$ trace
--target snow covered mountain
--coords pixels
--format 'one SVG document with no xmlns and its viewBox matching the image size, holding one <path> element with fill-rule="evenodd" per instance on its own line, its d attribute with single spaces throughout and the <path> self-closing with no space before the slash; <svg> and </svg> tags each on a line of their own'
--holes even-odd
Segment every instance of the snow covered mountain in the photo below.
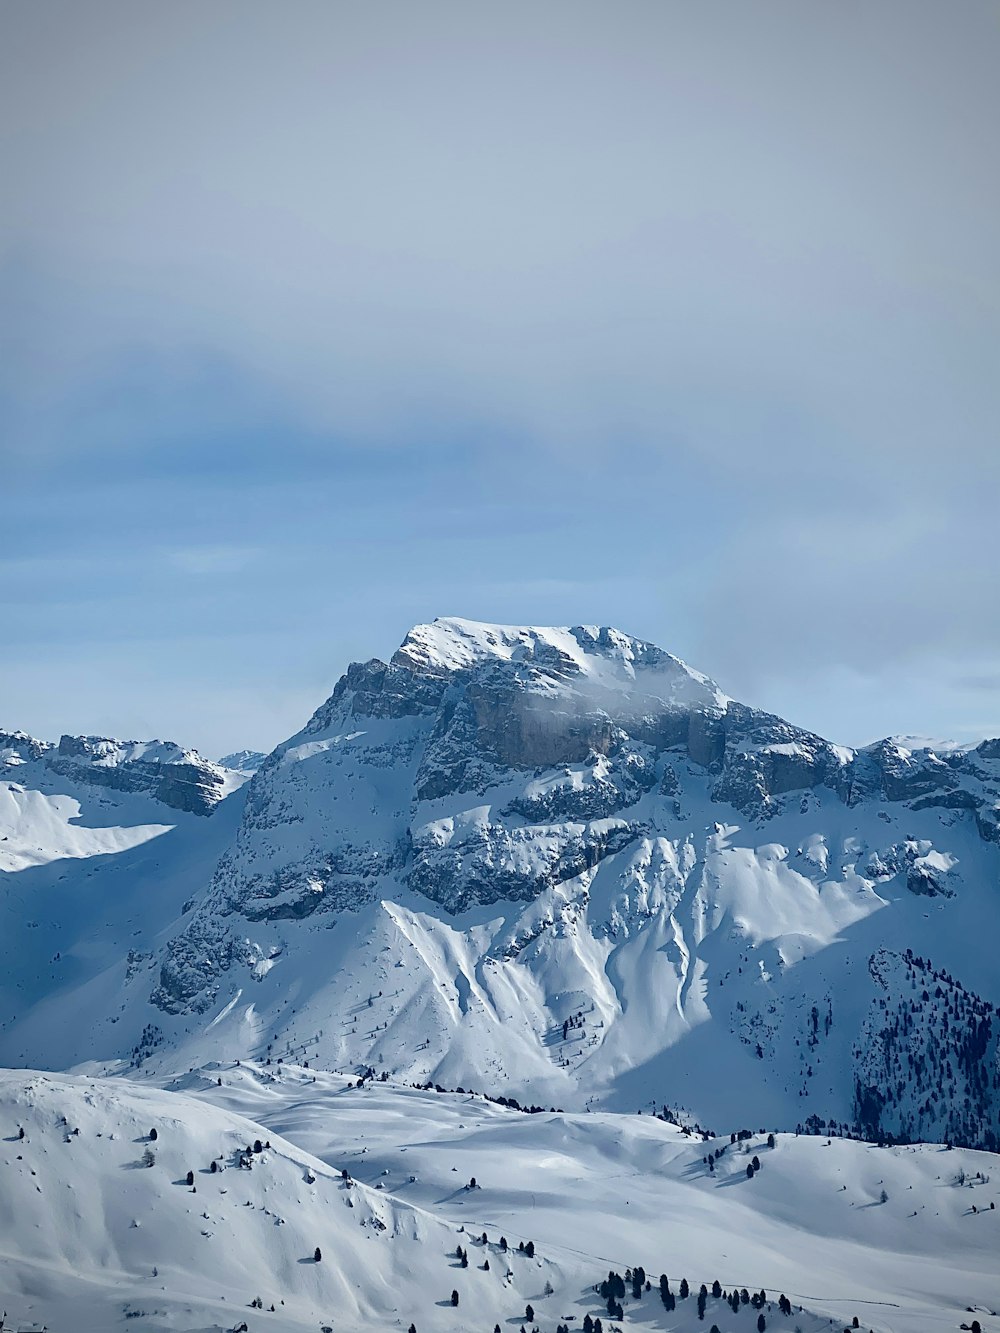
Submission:
<svg viewBox="0 0 1000 1333">
<path fill-rule="evenodd" d="M 218 762 L 220 767 L 237 772 L 252 775 L 261 765 L 267 757 L 263 752 L 243 749 L 222 757 Z"/>
<path fill-rule="evenodd" d="M 66 981 L 21 969 L 23 1012 L 0 1032 L 0 1058 L 10 1063 L 124 1062 L 154 1072 L 215 1059 L 293 1057 L 326 1069 L 372 1068 L 401 1079 L 483 1089 L 548 1106 L 679 1107 L 711 1126 L 740 1117 L 779 1128 L 836 1123 L 880 1135 L 996 1147 L 1000 1136 L 999 983 L 991 942 L 1000 917 L 1000 746 L 917 748 L 890 739 L 856 753 L 726 697 L 712 681 L 660 649 L 608 628 L 522 629 L 446 619 L 413 629 L 391 660 L 354 664 L 303 729 L 271 754 L 200 839 L 180 826 L 158 843 L 168 860 L 156 875 L 167 886 L 129 951 L 120 946 L 135 913 L 117 916 L 116 945 Z M 52 1036 L 52 1014 L 71 1003 L 88 1021 Z M 107 879 L 125 851 L 97 873 Z"/>
</svg>

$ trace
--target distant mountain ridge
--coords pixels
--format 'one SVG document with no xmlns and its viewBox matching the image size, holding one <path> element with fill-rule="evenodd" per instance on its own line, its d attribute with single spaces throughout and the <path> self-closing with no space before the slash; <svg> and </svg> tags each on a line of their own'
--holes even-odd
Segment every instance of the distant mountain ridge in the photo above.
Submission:
<svg viewBox="0 0 1000 1333">
<path fill-rule="evenodd" d="M 96 786 L 124 792 L 147 793 L 168 807 L 200 815 L 208 815 L 234 786 L 223 767 L 203 758 L 197 751 L 187 750 L 170 741 L 121 741 L 104 737 L 63 735 L 57 744 L 36 739 L 22 731 L 0 731 L 0 774 L 15 776 L 24 766 L 40 764 L 53 774 Z"/>
<path fill-rule="evenodd" d="M 220 767 L 234 771 L 252 775 L 261 765 L 267 757 L 265 753 L 246 749 L 242 749 L 222 757 L 217 761 Z"/>
</svg>

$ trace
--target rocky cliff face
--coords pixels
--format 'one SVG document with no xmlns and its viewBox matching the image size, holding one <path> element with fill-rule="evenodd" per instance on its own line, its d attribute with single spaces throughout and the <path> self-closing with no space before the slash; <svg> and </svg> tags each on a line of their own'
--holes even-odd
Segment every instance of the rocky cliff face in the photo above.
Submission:
<svg viewBox="0 0 1000 1333">
<path fill-rule="evenodd" d="M 200 815 L 210 815 L 222 798 L 241 780 L 191 750 L 185 750 L 171 742 L 120 741 L 101 737 L 63 735 L 57 745 L 40 741 L 22 732 L 0 732 L 0 774 L 23 780 L 27 775 L 25 765 L 40 766 L 39 771 L 94 787 L 148 795 L 170 808 Z"/>
</svg>

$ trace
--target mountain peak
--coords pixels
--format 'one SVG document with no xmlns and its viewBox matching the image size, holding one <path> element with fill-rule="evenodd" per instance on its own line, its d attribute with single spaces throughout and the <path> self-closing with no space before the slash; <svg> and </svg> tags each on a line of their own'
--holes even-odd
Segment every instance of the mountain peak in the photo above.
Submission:
<svg viewBox="0 0 1000 1333">
<path fill-rule="evenodd" d="M 470 670 L 490 662 L 522 663 L 543 668 L 547 673 L 578 685 L 587 681 L 605 690 L 635 692 L 637 687 L 653 696 L 674 701 L 724 707 L 728 699 L 711 679 L 654 645 L 611 627 L 594 625 L 562 627 L 500 625 L 447 616 L 412 628 L 391 660 L 393 664 L 421 674 L 437 675 Z"/>
</svg>

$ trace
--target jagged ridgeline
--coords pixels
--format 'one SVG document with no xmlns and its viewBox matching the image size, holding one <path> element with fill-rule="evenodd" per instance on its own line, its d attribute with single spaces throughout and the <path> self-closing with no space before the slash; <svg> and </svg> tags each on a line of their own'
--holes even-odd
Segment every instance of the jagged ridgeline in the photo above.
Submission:
<svg viewBox="0 0 1000 1333">
<path fill-rule="evenodd" d="M 0 773 L 9 779 L 21 779 L 14 786 L 58 785 L 60 779 L 91 788 L 149 796 L 168 808 L 208 816 L 234 785 L 228 780 L 225 766 L 212 763 L 193 750 L 186 750 L 170 741 L 120 741 L 104 737 L 63 735 L 57 744 L 41 741 L 21 731 L 6 732 L 0 729 Z M 8 791 L 13 790 L 10 781 L 6 783 Z"/>
</svg>

